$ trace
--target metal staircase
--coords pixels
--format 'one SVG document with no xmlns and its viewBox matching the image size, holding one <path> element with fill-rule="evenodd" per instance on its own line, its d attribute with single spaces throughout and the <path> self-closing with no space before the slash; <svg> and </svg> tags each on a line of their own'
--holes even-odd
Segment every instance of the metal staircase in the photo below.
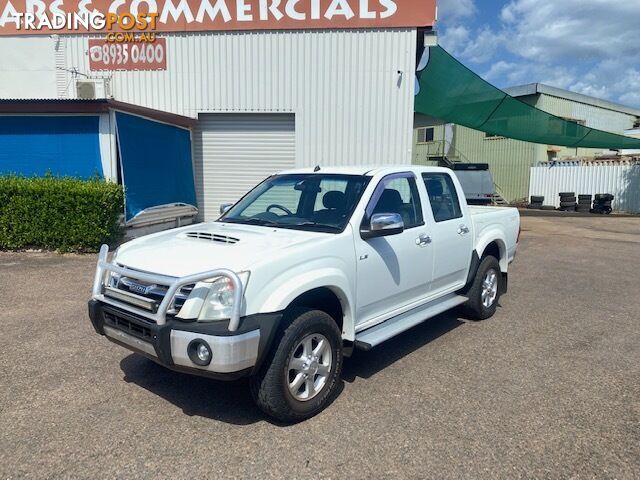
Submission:
<svg viewBox="0 0 640 480">
<path fill-rule="evenodd" d="M 493 195 L 492 200 L 492 205 L 497 206 L 510 206 L 510 203 L 501 196 L 501 195 L 497 193 Z"/>
<path fill-rule="evenodd" d="M 444 140 L 437 140 L 433 142 L 433 153 L 431 153 L 431 148 L 429 148 L 430 152 L 427 154 L 429 162 L 437 162 L 438 166 L 449 167 L 456 163 L 473 163 L 463 154 L 452 145 Z"/>
</svg>

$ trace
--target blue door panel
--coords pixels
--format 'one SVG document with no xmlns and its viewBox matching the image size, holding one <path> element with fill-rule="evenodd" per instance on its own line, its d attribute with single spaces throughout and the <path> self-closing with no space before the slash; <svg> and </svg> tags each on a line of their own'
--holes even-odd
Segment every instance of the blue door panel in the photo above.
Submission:
<svg viewBox="0 0 640 480">
<path fill-rule="evenodd" d="M 125 190 L 126 212 L 126 219 L 129 220 L 146 208 L 177 203 L 181 203 L 196 206 L 196 198 L 192 164 L 190 131 L 184 129 L 123 113 L 117 111 L 116 116 L 119 149 Z"/>
<path fill-rule="evenodd" d="M 50 173 L 56 176 L 70 176 L 84 178 L 103 176 L 99 142 L 99 116 L 23 116 L 0 116 L 0 174 L 15 174 L 29 176 L 40 176 Z"/>
</svg>

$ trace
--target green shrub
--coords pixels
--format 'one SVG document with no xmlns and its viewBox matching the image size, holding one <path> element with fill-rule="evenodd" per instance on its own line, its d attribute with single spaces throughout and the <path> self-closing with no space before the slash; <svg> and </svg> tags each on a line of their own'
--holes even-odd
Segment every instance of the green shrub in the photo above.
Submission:
<svg viewBox="0 0 640 480">
<path fill-rule="evenodd" d="M 120 223 L 120 216 L 123 212 L 124 198 L 122 186 L 99 179 L 83 180 L 71 178 L 58 178 L 50 176 L 29 178 L 14 176 L 0 176 L 0 249 L 40 248 L 56 249 L 62 252 L 75 251 L 84 252 L 97 250 L 102 243 L 112 243 L 118 240 L 123 233 Z"/>
</svg>

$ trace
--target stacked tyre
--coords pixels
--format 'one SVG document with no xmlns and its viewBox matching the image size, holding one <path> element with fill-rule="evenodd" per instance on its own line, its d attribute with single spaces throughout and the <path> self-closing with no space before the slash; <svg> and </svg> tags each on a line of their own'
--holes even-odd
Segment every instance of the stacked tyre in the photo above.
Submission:
<svg viewBox="0 0 640 480">
<path fill-rule="evenodd" d="M 589 213 L 591 209 L 592 195 L 582 194 L 578 196 L 578 203 L 576 207 L 576 210 L 581 213 Z"/>
<path fill-rule="evenodd" d="M 574 192 L 562 192 L 559 194 L 560 198 L 560 206 L 559 210 L 564 211 L 568 211 L 575 212 L 577 206 L 576 197 Z"/>
<path fill-rule="evenodd" d="M 531 196 L 530 200 L 531 200 L 528 208 L 533 209 L 541 209 L 543 205 L 545 196 Z"/>
<path fill-rule="evenodd" d="M 612 202 L 615 196 L 611 194 L 596 194 L 595 198 L 591 212 L 597 214 L 610 214 L 612 211 Z"/>
</svg>

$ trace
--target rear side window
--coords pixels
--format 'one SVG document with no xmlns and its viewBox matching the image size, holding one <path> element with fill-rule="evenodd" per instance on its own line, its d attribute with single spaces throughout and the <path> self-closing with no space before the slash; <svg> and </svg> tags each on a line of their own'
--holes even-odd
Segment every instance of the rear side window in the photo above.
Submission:
<svg viewBox="0 0 640 480">
<path fill-rule="evenodd" d="M 441 222 L 463 217 L 456 189 L 452 179 L 449 174 L 441 173 L 424 173 L 422 175 L 428 194 L 434 218 L 436 222 Z"/>
</svg>

